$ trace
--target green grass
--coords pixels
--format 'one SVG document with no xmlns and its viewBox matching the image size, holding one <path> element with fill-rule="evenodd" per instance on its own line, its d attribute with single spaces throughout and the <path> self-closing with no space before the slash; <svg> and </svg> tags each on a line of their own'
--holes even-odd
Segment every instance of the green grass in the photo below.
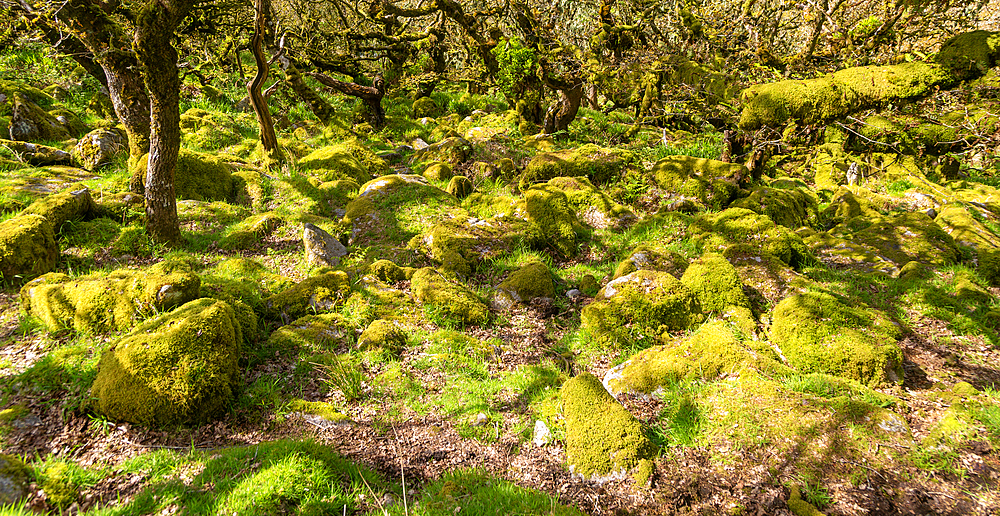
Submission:
<svg viewBox="0 0 1000 516">
<path fill-rule="evenodd" d="M 417 505 L 409 504 L 409 514 L 415 516 L 450 516 L 454 514 L 489 515 L 495 514 L 516 515 L 551 515 L 568 516 L 583 515 L 584 513 L 574 508 L 560 504 L 558 499 L 535 490 L 521 487 L 511 482 L 478 470 L 459 470 L 445 473 L 441 478 L 428 485 Z M 407 514 L 406 509 L 398 502 L 390 509 L 390 514 L 397 515 Z"/>
</svg>

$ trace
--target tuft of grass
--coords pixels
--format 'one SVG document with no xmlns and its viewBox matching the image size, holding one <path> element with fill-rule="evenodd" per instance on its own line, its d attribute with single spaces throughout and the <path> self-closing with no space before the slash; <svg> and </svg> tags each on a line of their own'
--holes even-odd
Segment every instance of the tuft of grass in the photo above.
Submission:
<svg viewBox="0 0 1000 516">
<path fill-rule="evenodd" d="M 575 508 L 560 504 L 557 498 L 535 490 L 521 487 L 509 481 L 493 477 L 482 471 L 473 469 L 453 471 L 446 473 L 426 487 L 424 496 L 407 512 L 415 516 L 450 516 L 457 513 L 482 515 L 489 514 L 545 514 L 563 516 L 575 516 L 585 514 Z M 406 513 L 407 509 L 400 504 L 394 504 L 389 514 L 398 515 Z"/>
</svg>

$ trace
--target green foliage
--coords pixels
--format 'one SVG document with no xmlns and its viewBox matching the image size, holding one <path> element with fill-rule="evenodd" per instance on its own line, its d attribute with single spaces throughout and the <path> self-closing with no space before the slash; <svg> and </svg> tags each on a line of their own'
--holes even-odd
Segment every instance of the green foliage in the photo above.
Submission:
<svg viewBox="0 0 1000 516">
<path fill-rule="evenodd" d="M 417 516 L 449 516 L 461 512 L 475 515 L 496 514 L 575 516 L 584 514 L 577 509 L 559 504 L 558 499 L 538 491 L 521 487 L 509 481 L 493 477 L 484 471 L 472 470 L 458 470 L 448 472 L 425 488 L 425 493 L 416 507 L 408 513 Z M 396 503 L 390 514 L 396 515 L 403 514 L 402 504 Z"/>
<path fill-rule="evenodd" d="M 508 98 L 518 98 L 523 91 L 525 78 L 534 73 L 534 69 L 537 64 L 537 56 L 535 50 L 522 44 L 518 38 L 511 38 L 493 48 L 492 53 L 496 58 L 500 67 L 497 79 L 500 88 Z"/>
</svg>

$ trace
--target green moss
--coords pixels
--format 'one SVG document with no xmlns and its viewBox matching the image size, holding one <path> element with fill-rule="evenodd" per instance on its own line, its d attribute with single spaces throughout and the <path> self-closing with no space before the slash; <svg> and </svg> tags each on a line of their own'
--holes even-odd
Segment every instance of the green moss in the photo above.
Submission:
<svg viewBox="0 0 1000 516">
<path fill-rule="evenodd" d="M 415 298 L 422 303 L 436 306 L 462 323 L 470 325 L 485 325 L 489 319 L 489 309 L 480 299 L 478 295 L 463 285 L 449 281 L 437 271 L 431 268 L 422 268 L 414 273 L 411 279 L 411 284 Z"/>
<path fill-rule="evenodd" d="M 235 184 L 232 174 L 233 170 L 231 166 L 223 160 L 215 156 L 192 151 L 182 148 L 179 153 L 174 174 L 174 188 L 177 199 L 187 199 L 199 201 L 230 201 L 236 197 Z M 140 158 L 131 170 L 132 177 L 144 178 L 148 164 L 148 153 Z"/>
<path fill-rule="evenodd" d="M 741 339 L 730 325 L 722 321 L 711 321 L 700 326 L 698 330 L 689 336 L 665 345 L 645 349 L 612 370 L 605 376 L 604 383 L 613 394 L 628 393 L 650 393 L 683 380 L 697 380 L 710 381 L 731 374 L 738 374 L 743 370 L 751 369 L 770 375 L 778 373 L 786 375 L 789 371 L 775 351 L 763 343 Z"/>
<path fill-rule="evenodd" d="M 599 291 L 593 302 L 585 307 L 581 313 L 582 327 L 589 332 L 599 344 L 623 347 L 641 346 L 657 343 L 669 337 L 668 332 L 687 329 L 703 319 L 701 308 L 694 293 L 673 276 L 663 272 L 640 270 L 609 282 Z"/>
<path fill-rule="evenodd" d="M 981 275 L 988 281 L 991 286 L 1000 286 L 1000 249 L 989 249 L 980 251 L 979 262 L 979 270 Z"/>
<path fill-rule="evenodd" d="M 166 265 L 158 265 L 143 271 L 125 269 L 75 278 L 56 273 L 46 274 L 24 285 L 20 292 L 22 310 L 29 314 L 38 317 L 52 332 L 66 327 L 92 333 L 128 330 L 151 313 L 170 309 L 199 297 L 201 281 L 198 275 L 188 270 L 165 271 Z"/>
<path fill-rule="evenodd" d="M 0 454 L 0 506 L 16 503 L 28 494 L 29 470 L 19 459 L 11 455 Z"/>
<path fill-rule="evenodd" d="M 62 510 L 76 502 L 79 496 L 79 487 L 73 481 L 73 465 L 62 461 L 58 461 L 48 465 L 41 473 L 42 479 L 41 486 L 45 493 L 47 501 Z"/>
<path fill-rule="evenodd" d="M 463 199 L 475 192 L 475 186 L 471 179 L 462 175 L 451 177 L 446 190 L 447 192 L 459 199 Z"/>
<path fill-rule="evenodd" d="M 22 404 L 17 404 L 0 411 L 0 425 L 8 424 L 20 418 L 29 413 L 29 412 L 26 406 Z"/>
<path fill-rule="evenodd" d="M 523 203 L 518 206 L 523 209 L 531 228 L 531 238 L 534 245 L 542 247 L 550 247 L 562 257 L 574 257 L 578 251 L 577 231 L 583 231 L 565 193 L 558 189 L 547 185 L 541 185 L 530 188 L 525 192 Z"/>
<path fill-rule="evenodd" d="M 599 379 L 589 373 L 582 373 L 564 383 L 561 389 L 561 394 L 566 427 L 566 448 L 567 460 L 573 472 L 588 477 L 606 475 L 635 469 L 641 460 L 654 458 L 656 447 L 645 435 L 645 430 L 641 423 L 607 392 Z"/>
<path fill-rule="evenodd" d="M 824 516 L 824 514 L 815 507 L 806 501 L 802 499 L 800 492 L 800 488 L 797 484 L 790 487 L 790 495 L 787 504 L 790 511 L 796 516 Z"/>
<path fill-rule="evenodd" d="M 347 274 L 341 271 L 333 271 L 310 277 L 303 280 L 294 286 L 267 298 L 264 302 L 267 315 L 287 322 L 306 315 L 308 311 L 319 312 L 330 311 L 348 297 L 351 289 L 351 284 Z"/>
<path fill-rule="evenodd" d="M 536 298 L 555 298 L 555 287 L 553 281 L 553 275 L 545 264 L 540 262 L 533 262 L 523 266 L 512 273 L 497 286 L 497 293 L 493 303 L 509 308 L 518 303 L 529 303 Z"/>
<path fill-rule="evenodd" d="M 412 119 L 433 118 L 440 115 L 442 111 L 440 107 L 435 103 L 434 99 L 429 96 L 425 96 L 414 101 L 412 105 Z"/>
<path fill-rule="evenodd" d="M 912 62 L 889 66 L 869 66 L 844 69 L 819 78 L 806 80 L 789 80 L 752 86 L 741 93 L 743 108 L 740 116 L 739 127 L 745 130 L 756 130 L 763 126 L 782 127 L 791 120 L 804 125 L 814 125 L 841 117 L 855 111 L 881 106 L 890 103 L 923 97 L 933 92 L 936 87 L 949 87 L 956 82 L 956 77 L 945 67 L 934 63 Z"/>
<path fill-rule="evenodd" d="M 205 422 L 224 412 L 242 376 L 237 364 L 242 338 L 241 329 L 233 311 L 226 303 L 207 298 L 193 301 L 140 325 L 103 353 L 91 392 L 96 399 L 95 409 L 110 418 L 145 425 L 167 425 Z"/>
<path fill-rule="evenodd" d="M 255 247 L 283 224 L 284 220 L 273 212 L 266 212 L 247 217 L 230 228 L 225 236 L 219 243 L 219 248 L 228 250 L 237 249 L 245 249 Z"/>
<path fill-rule="evenodd" d="M 977 77 L 984 74 L 992 68 L 1000 56 L 1000 33 L 981 30 L 955 35 L 943 44 L 935 59 L 939 63 L 951 70 L 954 75 L 963 80 Z"/>
<path fill-rule="evenodd" d="M 581 279 L 578 285 L 578 289 L 585 295 L 589 296 L 593 296 L 597 294 L 600 288 L 597 278 L 590 274 L 586 274 Z"/>
<path fill-rule="evenodd" d="M 643 243 L 632 250 L 626 259 L 620 262 L 613 273 L 612 279 L 616 279 L 641 269 L 666 272 L 678 278 L 683 275 L 689 264 L 688 259 L 679 253 L 654 243 Z"/>
<path fill-rule="evenodd" d="M 637 219 L 636 215 L 626 207 L 615 202 L 602 190 L 598 188 L 585 177 L 579 176 L 577 177 L 556 177 L 547 182 L 547 186 L 559 189 L 566 195 L 570 205 L 576 212 L 579 219 L 592 227 L 601 229 L 610 227 L 617 228 L 624 228 Z"/>
<path fill-rule="evenodd" d="M 987 289 L 979 285 L 978 280 L 974 275 L 967 271 L 957 271 L 951 280 L 951 284 L 955 291 L 956 298 L 964 303 L 974 305 L 983 305 L 988 304 L 993 301 L 994 297 Z"/>
<path fill-rule="evenodd" d="M 237 123 L 227 114 L 219 112 L 211 112 L 196 108 L 191 108 L 180 115 L 180 127 L 182 134 L 182 142 L 185 147 L 208 151 L 218 150 L 228 146 L 240 143 L 243 138 L 239 132 Z"/>
<path fill-rule="evenodd" d="M 700 258 L 692 262 L 679 280 L 695 294 L 704 312 L 723 312 L 732 307 L 750 308 L 750 303 L 743 291 L 742 284 L 736 270 L 730 262 L 720 254 L 707 253 Z"/>
<path fill-rule="evenodd" d="M 767 252 L 748 244 L 737 244 L 726 249 L 723 255 L 734 267 L 740 280 L 750 293 L 750 299 L 752 303 L 760 303 L 754 307 L 761 312 L 765 311 L 785 298 L 803 279 L 783 262 Z"/>
<path fill-rule="evenodd" d="M 618 149 L 600 147 L 594 144 L 587 144 L 571 150 L 539 153 L 528 162 L 518 184 L 520 189 L 526 190 L 536 183 L 547 181 L 553 178 L 563 176 L 568 177 L 585 176 L 595 184 L 600 185 L 606 184 L 618 176 L 635 159 L 630 152 Z"/>
<path fill-rule="evenodd" d="M 669 156 L 656 161 L 650 172 L 659 186 L 677 195 L 696 199 L 716 209 L 724 208 L 733 200 L 737 192 L 737 183 L 750 176 L 748 169 L 743 165 L 687 156 Z"/>
<path fill-rule="evenodd" d="M 86 124 L 73 112 L 64 108 L 60 107 L 48 111 L 48 114 L 56 119 L 68 133 L 73 138 L 78 138 L 84 135 L 90 130 Z"/>
<path fill-rule="evenodd" d="M 427 231 L 411 240 L 407 246 L 423 251 L 438 263 L 441 271 L 464 277 L 469 276 L 483 260 L 493 259 L 527 241 L 537 238 L 531 227 L 523 221 L 509 217 L 494 217 L 488 220 L 482 220 L 469 216 L 459 209 L 451 212 L 452 216 L 444 218 Z"/>
<path fill-rule="evenodd" d="M 821 216 L 827 227 L 842 223 L 857 217 L 873 218 L 881 216 L 881 212 L 871 198 L 871 192 L 863 188 L 840 186 L 832 196 L 828 205 L 823 211 Z"/>
<path fill-rule="evenodd" d="M 429 180 L 434 181 L 447 181 L 451 179 L 453 175 L 453 169 L 452 165 L 446 162 L 432 162 L 424 169 L 423 176 Z"/>
<path fill-rule="evenodd" d="M 777 224 L 793 229 L 803 226 L 813 226 L 818 219 L 817 200 L 814 194 L 803 188 L 783 189 L 764 187 L 758 187 L 753 190 L 749 196 L 738 200 L 730 206 L 735 207 L 747 208 L 759 214 L 768 216 Z"/>
<path fill-rule="evenodd" d="M 294 399 L 289 404 L 289 410 L 300 412 L 306 414 L 318 416 L 328 421 L 336 423 L 342 423 L 350 421 L 349 417 L 337 411 L 331 404 L 318 401 L 307 401 L 299 399 Z"/>
<path fill-rule="evenodd" d="M 22 119 L 30 120 L 37 128 L 38 133 L 37 139 L 44 141 L 61 141 L 69 139 L 70 135 L 67 129 L 53 116 L 48 113 L 25 95 L 19 92 L 14 92 L 11 96 L 13 103 L 13 113 L 19 113 Z"/>
<path fill-rule="evenodd" d="M 350 179 L 361 185 L 371 180 L 372 175 L 365 164 L 356 157 L 351 147 L 345 144 L 336 144 L 316 150 L 300 159 L 297 165 L 300 170 L 322 181 L 329 181 Z"/>
<path fill-rule="evenodd" d="M 267 341 L 267 349 L 285 353 L 291 351 L 330 352 L 328 351 L 345 352 L 353 347 L 356 339 L 355 330 L 345 319 L 342 315 L 334 313 L 306 315 L 278 328 L 272 332 Z"/>
<path fill-rule="evenodd" d="M 46 218 L 39 215 L 24 215 L 0 222 L 0 281 L 10 283 L 23 281 L 45 273 L 53 269 L 60 252 L 58 244 L 55 240 L 52 227 Z"/>
<path fill-rule="evenodd" d="M 778 226 L 768 217 L 744 208 L 730 208 L 721 212 L 699 215 L 687 229 L 694 240 L 701 243 L 708 251 L 723 250 L 732 245 L 745 243 L 767 252 L 794 268 L 799 268 L 811 262 L 812 258 L 802 238 L 783 226 Z"/>
<path fill-rule="evenodd" d="M 924 213 L 911 212 L 880 220 L 854 234 L 854 240 L 878 250 L 880 255 L 901 266 L 911 261 L 917 261 L 932 265 L 945 265 L 957 262 L 960 254 L 953 238 Z"/>
<path fill-rule="evenodd" d="M 393 283 L 403 281 L 406 277 L 402 269 L 391 261 L 383 259 L 373 262 L 368 271 L 378 279 L 389 283 Z"/>
<path fill-rule="evenodd" d="M 883 313 L 856 301 L 849 306 L 830 294 L 813 292 L 788 297 L 774 308 L 771 341 L 781 349 L 789 364 L 803 372 L 822 372 L 857 380 L 868 385 L 899 382 L 903 379 L 902 352 L 896 342 L 901 335 L 901 330 Z"/>
<path fill-rule="evenodd" d="M 382 349 L 397 354 L 405 348 L 407 340 L 407 334 L 399 325 L 392 321 L 380 319 L 371 322 L 358 339 L 357 347 L 362 350 L 377 349 Z"/>
<path fill-rule="evenodd" d="M 1000 238 L 995 234 L 963 205 L 949 205 L 941 209 L 934 221 L 938 225 L 953 238 L 956 244 L 972 247 L 978 250 L 996 249 L 1000 247 Z"/>
<path fill-rule="evenodd" d="M 253 170 L 238 170 L 232 173 L 235 183 L 235 195 L 234 200 L 237 204 L 249 206 L 256 212 L 266 211 L 268 203 L 272 200 L 273 194 L 273 189 L 270 179 L 259 171 Z"/>
</svg>

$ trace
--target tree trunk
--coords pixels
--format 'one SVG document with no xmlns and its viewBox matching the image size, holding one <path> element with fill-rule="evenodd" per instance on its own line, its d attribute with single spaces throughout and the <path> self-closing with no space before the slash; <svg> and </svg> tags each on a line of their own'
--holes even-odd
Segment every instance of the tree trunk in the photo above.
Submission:
<svg viewBox="0 0 1000 516">
<path fill-rule="evenodd" d="M 286 82 L 292 89 L 299 98 L 306 102 L 320 121 L 325 124 L 329 124 L 334 115 L 334 109 L 321 97 L 306 84 L 300 73 L 290 58 L 281 55 L 280 59 L 286 78 Z"/>
<path fill-rule="evenodd" d="M 155 242 L 173 243 L 180 239 L 179 221 L 177 217 L 174 176 L 180 144 L 179 113 L 180 80 L 177 68 L 178 54 L 171 41 L 177 25 L 190 8 L 191 0 L 148 0 L 141 10 L 136 21 L 135 47 L 144 72 L 145 83 L 150 95 L 150 150 L 145 181 L 146 231 Z"/>
<path fill-rule="evenodd" d="M 559 90 L 559 99 L 554 105 L 550 107 L 546 115 L 544 125 L 544 133 L 550 134 L 566 130 L 575 118 L 579 110 L 584 94 L 582 82 L 568 89 L 563 90 Z"/>
<path fill-rule="evenodd" d="M 369 122 L 376 130 L 381 129 L 385 121 L 385 113 L 381 103 L 385 90 L 384 81 L 381 75 L 376 76 L 371 87 L 364 86 L 354 83 L 338 81 L 324 74 L 317 72 L 308 72 L 304 75 L 311 76 L 321 83 L 347 95 L 359 98 L 364 102 L 369 111 Z"/>
<path fill-rule="evenodd" d="M 261 47 L 264 29 L 265 15 L 263 11 L 264 4 L 263 0 L 255 0 L 256 13 L 255 30 L 250 43 L 250 48 L 257 66 L 257 72 L 253 80 L 246 84 L 251 104 L 255 112 L 260 128 L 260 139 L 264 149 L 272 158 L 279 159 L 281 154 L 274 129 L 274 124 L 265 99 L 261 92 L 261 85 L 268 79 L 269 65 L 265 59 Z"/>
</svg>

